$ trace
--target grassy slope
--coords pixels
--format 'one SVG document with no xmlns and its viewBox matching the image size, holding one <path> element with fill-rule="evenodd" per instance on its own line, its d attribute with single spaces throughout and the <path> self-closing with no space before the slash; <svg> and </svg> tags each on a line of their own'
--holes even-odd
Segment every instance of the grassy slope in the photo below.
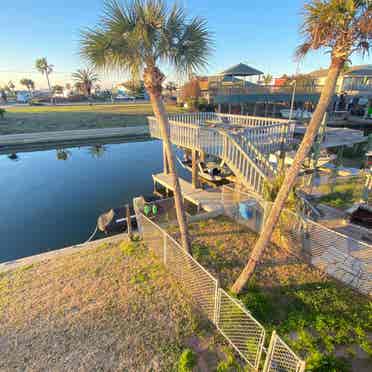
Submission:
<svg viewBox="0 0 372 372">
<path fill-rule="evenodd" d="M 124 243 L 120 245 L 107 243 L 99 247 L 75 253 L 45 262 L 29 266 L 7 273 L 0 273 L 0 346 L 1 352 L 0 371 L 21 370 L 117 370 L 140 371 L 150 368 L 157 371 L 172 371 L 188 338 L 197 331 L 200 324 L 200 317 L 185 300 L 181 292 L 160 264 L 138 243 Z"/>
<path fill-rule="evenodd" d="M 367 371 L 372 361 L 372 304 L 368 299 L 339 283 L 312 267 L 289 254 L 276 246 L 271 245 L 259 266 L 254 278 L 240 298 L 257 319 L 269 330 L 274 328 L 287 340 L 294 350 L 307 359 L 309 368 L 314 371 L 347 371 L 350 367 L 342 368 L 344 357 L 347 364 L 352 363 L 354 371 Z M 244 266 L 256 239 L 256 235 L 247 229 L 226 218 L 215 219 L 190 225 L 194 241 L 193 246 L 193 253 L 200 263 L 221 280 L 221 285 L 227 289 L 231 286 Z M 337 366 L 333 369 L 332 364 Z"/>
<path fill-rule="evenodd" d="M 27 106 L 7 108 L 5 119 L 0 121 L 0 134 L 9 134 L 50 131 L 99 128 L 112 127 L 121 127 L 143 125 L 147 125 L 146 116 L 153 114 L 151 104 L 147 103 L 125 103 L 127 104 L 100 105 L 52 106 Z M 167 107 L 169 113 L 178 111 L 180 109 L 172 105 Z"/>
</svg>

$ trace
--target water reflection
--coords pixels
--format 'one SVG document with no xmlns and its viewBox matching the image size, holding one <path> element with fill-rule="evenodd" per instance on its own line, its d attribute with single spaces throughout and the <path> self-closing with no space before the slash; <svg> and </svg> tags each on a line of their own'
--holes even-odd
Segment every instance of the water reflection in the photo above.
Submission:
<svg viewBox="0 0 372 372">
<path fill-rule="evenodd" d="M 70 156 L 71 156 L 71 152 L 69 150 L 63 149 L 57 149 L 56 152 L 56 156 L 57 160 L 67 161 Z"/>
<path fill-rule="evenodd" d="M 105 146 L 101 144 L 96 144 L 98 145 L 91 146 L 88 150 L 92 157 L 97 159 L 102 157 L 105 153 L 107 150 L 106 146 Z"/>
<path fill-rule="evenodd" d="M 88 144 L 87 146 L 49 149 L 45 151 L 24 152 L 18 151 L 10 155 L 0 155 L 0 187 L 2 194 L 0 201 L 0 262 L 43 252 L 86 241 L 94 229 L 99 215 L 111 209 L 130 203 L 135 196 L 153 194 L 152 174 L 162 172 L 162 147 L 160 141 L 143 141 L 115 144 L 96 145 Z M 185 178 L 190 178 L 188 172 L 179 168 L 180 175 Z"/>
</svg>

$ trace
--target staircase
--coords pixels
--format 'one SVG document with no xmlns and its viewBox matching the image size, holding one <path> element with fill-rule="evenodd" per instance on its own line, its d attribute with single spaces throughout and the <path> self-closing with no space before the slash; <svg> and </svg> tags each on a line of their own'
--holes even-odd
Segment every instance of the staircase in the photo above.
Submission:
<svg viewBox="0 0 372 372">
<path fill-rule="evenodd" d="M 194 113 L 169 116 L 170 127 L 169 132 L 172 143 L 183 148 L 200 151 L 218 157 L 226 163 L 235 175 L 238 181 L 248 189 L 260 195 L 263 193 L 264 181 L 275 178 L 276 170 L 270 163 L 268 159 L 270 153 L 279 150 L 282 146 L 286 146 L 292 141 L 294 127 L 288 120 L 278 119 L 277 123 L 272 119 L 233 115 L 227 115 L 212 113 Z M 158 123 L 154 117 L 148 117 L 151 137 L 162 139 Z"/>
</svg>

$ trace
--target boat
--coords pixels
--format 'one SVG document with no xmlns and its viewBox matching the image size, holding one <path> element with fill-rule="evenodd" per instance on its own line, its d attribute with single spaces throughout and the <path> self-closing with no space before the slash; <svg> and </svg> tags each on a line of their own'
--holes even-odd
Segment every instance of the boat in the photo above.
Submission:
<svg viewBox="0 0 372 372">
<path fill-rule="evenodd" d="M 210 161 L 206 162 L 198 162 L 198 168 L 199 176 L 204 179 L 208 181 L 215 182 L 220 182 L 225 180 L 233 174 L 232 172 L 224 162 L 218 163 L 215 161 Z M 185 158 L 181 161 L 177 156 L 177 159 L 183 168 L 188 170 L 188 171 L 192 172 L 192 160 Z"/>
<path fill-rule="evenodd" d="M 108 235 L 111 235 L 120 233 L 124 233 L 128 231 L 127 218 L 127 206 L 122 207 L 114 208 L 100 215 L 97 220 L 97 229 L 102 232 Z M 137 222 L 135 212 L 133 206 L 129 206 L 131 219 L 131 224 L 132 230 L 137 230 Z M 145 202 L 150 204 L 160 199 L 154 196 L 145 196 Z"/>
<path fill-rule="evenodd" d="M 292 115 L 290 109 L 283 109 L 279 111 L 281 112 L 280 113 L 283 118 L 288 119 L 291 117 L 291 119 L 295 119 L 299 120 L 304 119 L 311 119 L 312 115 L 312 113 L 306 110 L 297 109 L 292 111 Z"/>
<path fill-rule="evenodd" d="M 351 223 L 368 229 L 372 229 L 372 208 L 366 205 L 361 204 L 356 206 L 351 210 L 349 210 L 350 214 L 350 221 Z"/>
</svg>

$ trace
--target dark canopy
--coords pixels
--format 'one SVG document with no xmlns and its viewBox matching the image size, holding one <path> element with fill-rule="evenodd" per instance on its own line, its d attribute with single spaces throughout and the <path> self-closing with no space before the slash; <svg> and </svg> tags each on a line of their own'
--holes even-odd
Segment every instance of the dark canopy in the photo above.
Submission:
<svg viewBox="0 0 372 372">
<path fill-rule="evenodd" d="M 264 73 L 262 72 L 242 63 L 240 63 L 220 73 L 219 75 L 226 76 L 250 76 L 261 75 Z"/>
</svg>

